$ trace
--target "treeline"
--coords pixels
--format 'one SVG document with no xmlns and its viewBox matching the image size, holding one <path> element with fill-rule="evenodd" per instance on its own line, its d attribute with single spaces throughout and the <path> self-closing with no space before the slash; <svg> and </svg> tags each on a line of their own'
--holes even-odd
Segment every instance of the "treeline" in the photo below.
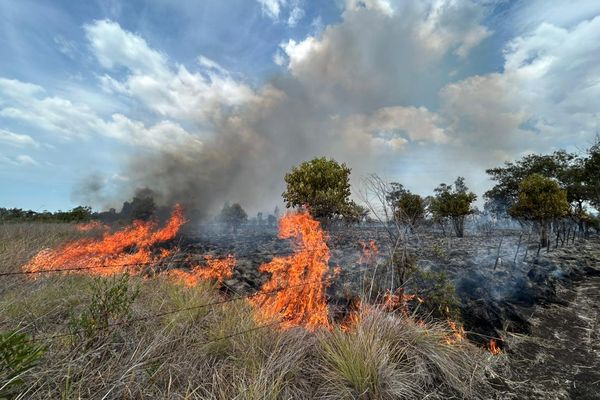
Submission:
<svg viewBox="0 0 600 400">
<path fill-rule="evenodd" d="M 30 210 L 25 210 L 17 208 L 0 208 L 0 222 L 81 222 L 88 221 L 94 217 L 90 207 L 78 206 L 69 211 L 58 211 L 54 212 L 46 211 L 38 212 Z"/>
</svg>

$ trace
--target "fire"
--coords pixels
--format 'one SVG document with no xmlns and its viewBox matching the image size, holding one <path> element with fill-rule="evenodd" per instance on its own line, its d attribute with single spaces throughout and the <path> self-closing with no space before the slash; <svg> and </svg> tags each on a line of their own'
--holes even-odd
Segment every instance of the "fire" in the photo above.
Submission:
<svg viewBox="0 0 600 400">
<path fill-rule="evenodd" d="M 398 295 L 388 290 L 383 297 L 383 309 L 387 311 L 392 311 L 399 310 L 403 315 L 408 316 L 409 314 L 409 306 L 408 302 L 416 298 L 416 295 L 412 294 L 405 294 L 403 290 L 400 290 Z"/>
<path fill-rule="evenodd" d="M 176 205 L 166 225 L 159 230 L 154 222 L 136 221 L 121 230 L 112 233 L 105 231 L 100 239 L 85 238 L 71 242 L 57 249 L 47 249 L 40 252 L 27 264 L 23 267 L 24 271 L 32 272 L 57 269 L 88 268 L 85 272 L 101 275 L 109 275 L 121 272 L 136 274 L 140 272 L 140 264 L 150 264 L 160 262 L 172 253 L 167 250 L 161 250 L 158 255 L 153 253 L 152 248 L 156 244 L 170 240 L 174 238 L 185 221 L 181 206 Z"/>
<path fill-rule="evenodd" d="M 232 255 L 228 255 L 225 259 L 216 259 L 211 256 L 208 255 L 204 256 L 206 265 L 204 266 L 196 265 L 191 271 L 175 270 L 168 271 L 168 275 L 173 278 L 177 282 L 187 287 L 195 287 L 200 281 L 209 280 L 215 280 L 220 283 L 233 276 L 233 269 L 236 264 L 236 260 Z"/>
<path fill-rule="evenodd" d="M 287 257 L 276 257 L 270 262 L 260 266 L 259 271 L 271 273 L 271 278 L 261 287 L 261 294 L 251 300 L 259 309 L 260 319 L 271 320 L 279 317 L 283 320 L 282 325 L 284 329 L 296 326 L 303 326 L 310 330 L 314 330 L 319 327 L 330 328 L 329 315 L 325 294 L 327 283 L 322 281 L 327 277 L 330 254 L 326 241 L 327 237 L 318 221 L 314 220 L 307 211 L 286 214 L 279 222 L 279 237 L 283 239 L 293 238 L 295 242 L 295 253 Z"/>
<path fill-rule="evenodd" d="M 353 297 L 349 302 L 346 316 L 340 324 L 340 328 L 344 331 L 349 331 L 353 329 L 361 320 L 361 316 L 365 314 L 368 310 L 368 305 L 363 304 L 359 297 Z"/>
<path fill-rule="evenodd" d="M 495 339 L 491 339 L 489 342 L 488 347 L 488 349 L 492 355 L 497 355 L 501 353 L 501 350 L 497 343 Z"/>
<path fill-rule="evenodd" d="M 108 226 L 104 224 L 99 221 L 95 220 L 96 221 L 92 221 L 85 223 L 81 223 L 76 225 L 76 229 L 81 232 L 97 231 L 102 230 L 107 230 Z"/>
<path fill-rule="evenodd" d="M 462 325 L 458 325 L 455 321 L 447 320 L 448 324 L 452 332 L 453 333 L 446 338 L 446 343 L 449 344 L 454 344 L 462 342 L 465 338 L 466 334 Z"/>
<path fill-rule="evenodd" d="M 379 252 L 379 248 L 375 240 L 371 240 L 367 242 L 361 240 L 359 243 L 361 247 L 361 256 L 359 260 L 359 264 L 363 264 L 372 265 L 376 262 Z"/>
</svg>

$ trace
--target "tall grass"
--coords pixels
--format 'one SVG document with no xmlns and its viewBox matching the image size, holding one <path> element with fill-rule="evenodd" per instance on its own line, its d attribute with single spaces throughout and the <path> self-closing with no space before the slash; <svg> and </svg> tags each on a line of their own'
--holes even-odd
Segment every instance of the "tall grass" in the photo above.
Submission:
<svg viewBox="0 0 600 400">
<path fill-rule="evenodd" d="M 19 329 L 47 346 L 42 360 L 24 375 L 20 398 L 25 399 L 280 399 L 367 399 L 480 398 L 490 389 L 486 382 L 485 371 L 490 368 L 491 358 L 483 350 L 468 344 L 449 345 L 444 342 L 449 333 L 445 325 L 423 324 L 410 318 L 391 315 L 375 309 L 363 312 L 356 326 L 346 332 L 339 329 L 310 333 L 300 328 L 282 331 L 275 326 L 261 329 L 253 316 L 252 307 L 245 301 L 232 302 L 209 308 L 199 308 L 154 318 L 157 313 L 204 304 L 224 297 L 210 282 L 190 289 L 176 285 L 166 277 L 147 279 L 131 277 L 128 284 L 139 289 L 137 297 L 122 296 L 132 303 L 115 310 L 127 309 L 125 320 L 149 318 L 135 323 L 112 326 L 92 339 L 76 335 L 46 340 L 50 336 L 69 332 L 69 322 L 86 313 L 99 298 L 98 290 L 110 290 L 110 280 L 98 286 L 98 278 L 87 275 L 48 274 L 34 280 L 29 277 L 0 277 L 0 331 Z M 0 225 L 2 271 L 15 271 L 41 248 L 57 245 L 81 235 L 70 226 L 51 224 Z M 110 314 L 111 321 L 121 321 L 119 315 Z M 222 339 L 237 332 L 246 333 Z"/>
</svg>

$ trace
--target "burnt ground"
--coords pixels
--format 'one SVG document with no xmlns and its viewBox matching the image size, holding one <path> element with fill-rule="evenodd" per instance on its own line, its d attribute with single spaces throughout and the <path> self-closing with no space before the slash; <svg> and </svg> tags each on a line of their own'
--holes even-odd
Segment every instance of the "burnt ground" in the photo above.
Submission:
<svg viewBox="0 0 600 400">
<path fill-rule="evenodd" d="M 438 233 L 424 232 L 408 236 L 405 244 L 415 254 L 419 268 L 426 271 L 444 272 L 453 283 L 460 299 L 460 311 L 470 339 L 482 345 L 491 337 L 504 338 L 500 341 L 509 371 L 497 383 L 503 398 L 526 399 L 600 399 L 600 252 L 600 239 L 577 239 L 549 249 L 539 249 L 533 238 L 515 231 L 502 231 L 491 234 L 468 233 L 465 238 L 446 237 Z M 237 293 L 247 293 L 257 289 L 267 278 L 257 268 L 274 257 L 293 254 L 291 242 L 278 239 L 276 229 L 269 227 L 245 227 L 236 234 L 225 233 L 217 226 L 204 226 L 189 236 L 187 250 L 197 254 L 234 255 L 239 260 L 233 278 L 225 282 L 227 289 Z M 332 303 L 337 303 L 350 292 L 364 292 L 364 273 L 358 272 L 370 266 L 361 263 L 361 241 L 375 240 L 380 248 L 380 259 L 384 260 L 388 250 L 385 229 L 375 226 L 331 228 L 330 232 L 331 266 L 339 265 L 344 272 L 328 292 Z"/>
</svg>

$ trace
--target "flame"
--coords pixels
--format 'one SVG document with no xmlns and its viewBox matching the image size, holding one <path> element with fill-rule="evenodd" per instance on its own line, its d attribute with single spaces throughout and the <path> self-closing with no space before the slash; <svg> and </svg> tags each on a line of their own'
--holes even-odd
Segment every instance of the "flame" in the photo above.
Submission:
<svg viewBox="0 0 600 400">
<path fill-rule="evenodd" d="M 399 310 L 405 316 L 409 316 L 410 312 L 409 307 L 409 302 L 416 299 L 419 303 L 423 303 L 423 299 L 414 294 L 407 294 L 402 290 L 399 291 L 399 294 L 395 294 L 388 289 L 383 297 L 383 309 L 386 311 L 394 311 Z"/>
<path fill-rule="evenodd" d="M 376 262 L 379 252 L 379 248 L 375 240 L 371 240 L 367 242 L 360 240 L 359 243 L 361 247 L 361 256 L 359 260 L 359 264 L 365 264 L 372 265 Z"/>
<path fill-rule="evenodd" d="M 209 255 L 204 256 L 206 265 L 204 267 L 199 265 L 195 266 L 191 271 L 175 270 L 168 271 L 168 275 L 174 279 L 177 282 L 187 287 L 194 287 L 201 281 L 213 279 L 220 283 L 233 276 L 233 269 L 236 264 L 236 260 L 232 255 L 228 255 L 225 259 L 216 259 Z"/>
<path fill-rule="evenodd" d="M 81 223 L 76 225 L 76 229 L 81 232 L 86 232 L 100 230 L 108 230 L 108 226 L 100 222 L 100 221 L 95 220 L 85 223 Z"/>
<path fill-rule="evenodd" d="M 122 272 L 136 274 L 140 272 L 140 264 L 152 264 L 163 260 L 172 253 L 167 250 L 162 250 L 157 254 L 153 253 L 152 248 L 156 244 L 170 240 L 174 238 L 185 221 L 181 206 L 176 205 L 169 220 L 165 226 L 159 229 L 154 222 L 134 221 L 131 225 L 113 233 L 105 231 L 100 239 L 85 238 L 68 243 L 57 249 L 46 249 L 41 251 L 28 263 L 23 267 L 23 271 L 34 272 L 48 270 L 80 268 L 90 268 L 83 271 L 91 274 L 106 275 Z"/>
<path fill-rule="evenodd" d="M 495 339 L 491 339 L 489 342 L 488 347 L 488 349 L 492 355 L 498 355 L 502 352 Z"/>
<path fill-rule="evenodd" d="M 466 334 L 462 325 L 458 325 L 455 321 L 447 320 L 448 324 L 452 332 L 452 334 L 448 336 L 445 340 L 447 344 L 454 344 L 462 342 L 465 338 Z"/>
<path fill-rule="evenodd" d="M 348 305 L 347 314 L 343 321 L 340 323 L 340 327 L 342 330 L 347 332 L 351 330 L 361 321 L 361 317 L 369 310 L 368 305 L 364 304 L 359 297 L 353 297 L 350 301 Z"/>
<path fill-rule="evenodd" d="M 330 253 L 326 241 L 327 237 L 318 222 L 306 211 L 285 214 L 279 221 L 279 238 L 284 239 L 293 238 L 295 242 L 295 253 L 287 257 L 276 257 L 270 262 L 260 266 L 259 271 L 271 273 L 271 278 L 261 287 L 261 294 L 250 300 L 259 308 L 259 319 L 270 320 L 280 317 L 283 321 L 281 326 L 285 329 L 297 326 L 302 326 L 312 331 L 319 327 L 330 328 L 329 313 L 325 295 L 325 290 L 328 285 L 324 280 L 327 276 Z"/>
</svg>

